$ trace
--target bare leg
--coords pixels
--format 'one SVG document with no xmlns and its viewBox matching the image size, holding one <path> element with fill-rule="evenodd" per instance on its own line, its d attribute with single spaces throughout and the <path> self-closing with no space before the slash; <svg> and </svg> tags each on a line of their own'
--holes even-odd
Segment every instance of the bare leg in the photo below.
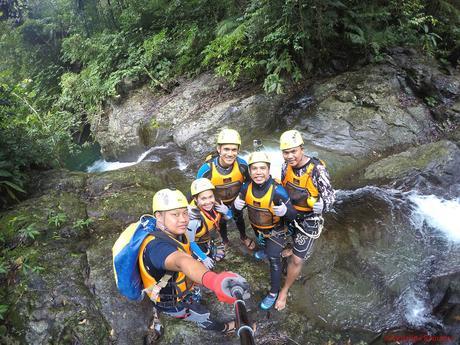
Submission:
<svg viewBox="0 0 460 345">
<path fill-rule="evenodd" d="M 275 305 L 275 309 L 279 310 L 283 310 L 285 308 L 289 289 L 293 284 L 297 278 L 300 274 L 303 264 L 304 260 L 295 255 L 292 255 L 288 266 L 286 279 L 284 285 L 280 291 Z"/>
</svg>

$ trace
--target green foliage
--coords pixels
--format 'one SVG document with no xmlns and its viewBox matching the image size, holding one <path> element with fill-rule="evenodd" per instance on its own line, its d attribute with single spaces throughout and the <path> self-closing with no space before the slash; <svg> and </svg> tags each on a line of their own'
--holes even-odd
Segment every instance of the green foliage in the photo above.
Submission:
<svg viewBox="0 0 460 345">
<path fill-rule="evenodd" d="M 78 119 L 68 112 L 62 111 L 56 108 L 52 108 L 47 111 L 43 111 L 38 108 L 36 86 L 31 79 L 25 79 L 15 84 L 7 84 L 1 79 L 0 84 L 0 136 L 0 145 L 3 149 L 0 155 L 0 191 L 4 192 L 0 198 L 0 207 L 9 203 L 25 193 L 23 189 L 25 177 L 24 172 L 31 164 L 42 166 L 59 166 L 63 153 L 73 151 L 75 147 L 72 136 L 74 130 L 78 125 Z M 5 70 L 0 76 L 7 80 L 12 75 Z"/>
<path fill-rule="evenodd" d="M 91 223 L 92 225 L 93 221 L 91 218 L 86 218 L 88 219 L 79 219 L 74 222 L 72 226 L 75 230 L 79 230 L 80 231 L 88 228 Z"/>
<path fill-rule="evenodd" d="M 26 193 L 22 187 L 23 181 L 23 176 L 11 161 L 7 161 L 4 156 L 0 151 L 0 203 L 6 204 L 10 200 L 18 200 L 17 193 Z"/>
<path fill-rule="evenodd" d="M 56 228 L 60 227 L 62 225 L 66 222 L 68 218 L 66 214 L 63 212 L 59 212 L 54 214 L 52 212 L 48 217 L 48 223 L 49 225 L 53 225 Z"/>
<path fill-rule="evenodd" d="M 4 318 L 9 308 L 9 306 L 8 305 L 0 304 L 0 320 L 4 320 Z"/>
<path fill-rule="evenodd" d="M 24 227 L 20 228 L 18 232 L 21 238 L 21 239 L 25 240 L 30 239 L 35 240 L 35 237 L 41 233 L 36 229 L 36 223 L 31 223 Z"/>
<path fill-rule="evenodd" d="M 434 107 L 438 104 L 438 100 L 434 97 L 430 96 L 426 96 L 428 97 L 425 97 L 425 101 L 428 106 L 430 107 Z"/>
<path fill-rule="evenodd" d="M 8 229 L 4 230 L 8 232 L 8 237 L 16 236 L 17 245 L 25 245 L 35 240 L 40 233 L 37 228 L 36 222 L 31 222 L 30 218 L 23 215 L 19 215 L 11 218 L 8 222 Z M 11 238 L 5 238 L 5 240 L 11 241 Z"/>
<path fill-rule="evenodd" d="M 0 274 L 4 274 L 8 272 L 7 266 L 6 261 L 5 263 L 3 257 L 0 257 Z"/>
</svg>

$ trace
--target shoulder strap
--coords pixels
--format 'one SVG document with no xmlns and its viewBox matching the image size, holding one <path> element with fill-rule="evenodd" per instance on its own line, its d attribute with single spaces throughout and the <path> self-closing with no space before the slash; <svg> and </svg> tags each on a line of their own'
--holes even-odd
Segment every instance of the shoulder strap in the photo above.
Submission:
<svg viewBox="0 0 460 345">
<path fill-rule="evenodd" d="M 146 293 L 153 302 L 156 302 L 161 289 L 167 286 L 167 285 L 169 281 L 172 277 L 174 275 L 167 273 L 166 273 L 158 282 L 142 290 L 143 293 Z"/>
<path fill-rule="evenodd" d="M 169 236 L 167 234 L 160 230 L 156 230 L 152 235 L 154 235 L 154 236 L 162 239 L 165 240 L 174 245 L 180 247 L 180 249 L 184 250 L 184 248 L 181 242 L 177 241 L 176 241 Z"/>
<path fill-rule="evenodd" d="M 162 276 L 158 282 L 150 286 L 143 289 L 142 292 L 147 294 L 152 301 L 156 302 L 161 289 L 167 286 L 168 282 L 173 276 L 177 272 L 166 270 L 166 273 Z M 175 241 L 169 236 L 161 230 L 157 230 L 152 233 L 152 236 L 165 240 L 176 246 L 181 247 L 179 248 L 184 249 L 182 244 L 178 241 Z"/>
<path fill-rule="evenodd" d="M 317 165 L 321 165 L 326 166 L 325 162 L 322 160 L 316 157 L 311 157 L 312 164 L 313 162 L 315 166 Z"/>
<path fill-rule="evenodd" d="M 204 224 L 205 227 L 207 232 L 209 232 L 209 228 L 205 219 L 205 218 L 201 213 L 200 211 L 200 215 L 201 219 L 203 225 Z"/>
<path fill-rule="evenodd" d="M 206 155 L 205 159 L 205 163 L 209 163 L 215 158 L 218 156 L 218 152 L 214 151 Z"/>
</svg>

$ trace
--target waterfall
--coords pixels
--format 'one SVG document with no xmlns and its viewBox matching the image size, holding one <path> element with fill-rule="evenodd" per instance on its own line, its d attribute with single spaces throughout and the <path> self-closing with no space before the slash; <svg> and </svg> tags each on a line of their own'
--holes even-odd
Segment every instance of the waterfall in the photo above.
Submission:
<svg viewBox="0 0 460 345">
<path fill-rule="evenodd" d="M 411 219 L 416 226 L 420 228 L 424 222 L 432 228 L 442 231 L 449 239 L 456 242 L 460 242 L 460 224 L 458 220 L 460 213 L 460 198 L 449 200 L 443 199 L 433 195 L 422 195 L 415 193 L 411 193 L 408 198 L 415 206 L 411 215 Z"/>
<path fill-rule="evenodd" d="M 103 159 L 97 161 L 87 168 L 87 172 L 90 173 L 99 172 L 110 171 L 119 169 L 135 165 L 145 160 L 148 155 L 154 151 L 158 149 L 163 149 L 167 146 L 156 146 L 150 148 L 139 156 L 136 161 L 132 162 L 118 162 L 120 161 L 112 162 L 108 162 Z M 159 161 L 159 157 L 151 157 L 148 161 Z"/>
</svg>

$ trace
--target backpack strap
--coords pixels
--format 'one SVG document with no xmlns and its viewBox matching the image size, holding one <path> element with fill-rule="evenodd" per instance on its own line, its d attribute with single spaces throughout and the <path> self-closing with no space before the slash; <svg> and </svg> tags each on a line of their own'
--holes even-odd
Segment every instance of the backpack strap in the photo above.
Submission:
<svg viewBox="0 0 460 345">
<path fill-rule="evenodd" d="M 219 156 L 219 153 L 216 151 L 214 151 L 210 153 L 205 157 L 205 163 L 211 163 L 211 161 L 215 158 Z"/>
<path fill-rule="evenodd" d="M 156 302 L 157 299 L 161 289 L 167 286 L 168 281 L 172 278 L 172 274 L 166 273 L 156 284 L 152 284 L 152 285 L 142 290 L 142 294 L 146 293 L 153 302 Z"/>
</svg>

